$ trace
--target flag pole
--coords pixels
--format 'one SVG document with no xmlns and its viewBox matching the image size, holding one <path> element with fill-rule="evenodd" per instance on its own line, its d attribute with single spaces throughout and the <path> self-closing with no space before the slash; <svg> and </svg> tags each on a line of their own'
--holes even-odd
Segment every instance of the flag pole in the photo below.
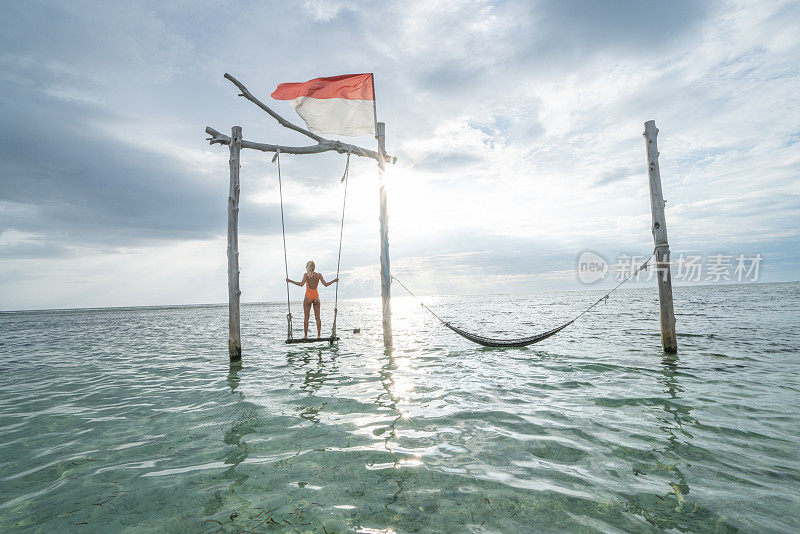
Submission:
<svg viewBox="0 0 800 534">
<path fill-rule="evenodd" d="M 374 119 L 375 127 L 375 136 L 377 140 L 379 176 L 380 240 L 380 262 L 381 284 L 382 319 L 383 334 L 385 347 L 389 348 L 392 344 L 391 319 L 391 280 L 388 239 L 388 216 L 386 187 L 384 182 L 385 160 L 385 123 L 377 121 L 374 74 L 372 78 Z"/>
<path fill-rule="evenodd" d="M 371 73 L 372 88 L 373 96 L 373 116 L 374 120 L 375 136 L 378 140 L 378 126 L 376 104 L 376 97 L 374 77 L 374 73 Z M 382 159 L 378 160 L 379 165 L 383 164 Z M 379 156 L 382 156 L 383 154 L 379 152 Z M 380 151 L 380 145 L 379 148 Z"/>
</svg>

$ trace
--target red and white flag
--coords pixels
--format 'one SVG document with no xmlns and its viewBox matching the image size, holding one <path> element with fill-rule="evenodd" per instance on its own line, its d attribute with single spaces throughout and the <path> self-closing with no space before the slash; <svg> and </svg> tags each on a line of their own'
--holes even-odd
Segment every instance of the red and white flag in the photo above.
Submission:
<svg viewBox="0 0 800 534">
<path fill-rule="evenodd" d="M 276 90 L 271 94 L 272 98 L 279 100 L 289 100 L 296 111 L 306 123 L 310 132 L 317 134 L 335 134 L 347 136 L 356 136 L 366 134 L 375 135 L 375 99 L 372 73 L 364 73 L 318 78 L 302 83 L 283 83 L 278 85 Z"/>
</svg>

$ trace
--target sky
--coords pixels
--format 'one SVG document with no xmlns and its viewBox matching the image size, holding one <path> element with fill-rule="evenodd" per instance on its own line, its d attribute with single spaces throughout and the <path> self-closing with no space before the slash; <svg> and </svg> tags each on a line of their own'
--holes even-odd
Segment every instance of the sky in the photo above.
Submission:
<svg viewBox="0 0 800 534">
<path fill-rule="evenodd" d="M 653 248 L 643 122 L 656 120 L 671 254 L 762 256 L 758 282 L 800 280 L 800 185 L 800 2 L 593 1 L 244 2 L 192 0 L 172 2 L 5 2 L 0 7 L 0 310 L 208 303 L 227 301 L 226 214 L 229 180 L 227 147 L 207 144 L 205 126 L 227 133 L 239 124 L 247 141 L 306 145 L 310 140 L 281 126 L 238 93 L 223 76 L 228 71 L 290 121 L 303 124 L 289 105 L 268 98 L 277 84 L 346 73 L 374 72 L 378 119 L 386 123 L 387 151 L 399 159 L 387 173 L 391 272 L 422 294 L 479 294 L 591 288 L 576 277 L 577 257 L 588 250 L 614 263 L 620 255 L 648 255 Z M 335 273 L 345 156 L 328 154 L 282 157 L 290 277 L 300 277 L 309 258 L 330 279 Z M 280 300 L 285 292 L 277 175 L 269 154 L 245 150 L 242 156 L 240 222 L 241 284 L 244 302 Z M 341 297 L 379 296 L 378 175 L 375 161 L 354 157 L 351 168 L 342 256 Z M 375 139 L 364 136 L 343 140 L 374 149 Z"/>
</svg>

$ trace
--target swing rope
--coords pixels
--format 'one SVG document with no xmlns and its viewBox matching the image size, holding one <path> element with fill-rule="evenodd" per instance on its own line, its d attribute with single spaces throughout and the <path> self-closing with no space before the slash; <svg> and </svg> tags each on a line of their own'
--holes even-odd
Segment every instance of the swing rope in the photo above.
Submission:
<svg viewBox="0 0 800 534">
<path fill-rule="evenodd" d="M 334 314 L 331 337 L 336 337 L 336 331 L 338 312 L 338 295 L 339 281 L 338 281 L 340 270 L 342 245 L 346 203 L 347 192 L 351 151 L 348 150 L 345 170 L 341 182 L 344 182 L 344 189 L 340 234 L 337 263 L 335 295 Z"/>
<path fill-rule="evenodd" d="M 430 313 L 445 326 L 465 338 L 481 345 L 491 347 L 523 347 L 546 339 L 556 334 L 573 323 L 600 303 L 607 300 L 612 293 L 635 276 L 641 271 L 647 268 L 649 263 L 655 254 L 655 249 L 645 262 L 613 288 L 569 321 L 548 331 L 524 338 L 514 339 L 501 339 L 491 338 L 468 332 L 453 325 L 438 315 L 404 284 L 392 275 L 392 279 L 396 281 Z"/>
<path fill-rule="evenodd" d="M 288 266 L 284 216 L 284 209 L 282 191 L 282 184 L 280 160 L 280 149 L 278 148 L 272 160 L 273 163 L 277 162 L 277 168 L 279 185 L 282 232 L 286 283 L 287 305 L 287 319 L 288 339 L 291 340 L 293 336 L 292 331 L 292 318 L 290 302 L 290 297 L 288 277 Z"/>
<path fill-rule="evenodd" d="M 288 279 L 288 265 L 285 226 L 284 205 L 282 191 L 282 179 L 280 161 L 280 150 L 278 147 L 272 160 L 273 163 L 277 163 L 277 168 L 279 187 L 282 232 L 286 283 L 287 305 L 287 342 L 293 340 L 289 284 Z M 336 331 L 338 312 L 338 290 L 339 284 L 338 280 L 340 271 L 342 246 L 346 204 L 347 190 L 349 178 L 349 170 L 351 151 L 348 149 L 345 171 L 341 181 L 345 184 L 343 201 L 337 262 L 334 312 L 334 316 L 332 325 L 331 344 L 336 336 Z"/>
</svg>

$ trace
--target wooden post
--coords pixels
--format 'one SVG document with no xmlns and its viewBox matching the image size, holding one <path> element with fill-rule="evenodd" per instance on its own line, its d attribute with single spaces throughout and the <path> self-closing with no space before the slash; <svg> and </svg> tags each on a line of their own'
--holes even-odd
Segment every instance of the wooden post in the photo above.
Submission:
<svg viewBox="0 0 800 534">
<path fill-rule="evenodd" d="M 229 302 L 229 355 L 231 360 L 241 360 L 240 299 L 238 236 L 238 221 L 240 186 L 240 155 L 242 143 L 242 127 L 234 126 L 231 133 L 230 152 L 230 185 L 228 201 L 228 223 L 227 246 Z"/>
<path fill-rule="evenodd" d="M 668 242 L 663 197 L 658 159 L 659 154 L 656 140 L 658 132 L 654 120 L 646 121 L 644 135 L 646 144 L 652 217 L 652 230 L 655 246 L 655 254 L 660 310 L 661 335 L 663 350 L 668 353 L 677 353 L 677 347 L 670 267 L 670 252 Z"/>
<path fill-rule="evenodd" d="M 380 221 L 380 256 L 381 278 L 382 320 L 384 343 L 391 345 L 392 336 L 391 331 L 391 280 L 388 238 L 388 228 L 387 195 L 384 181 L 385 159 L 385 123 L 378 121 L 376 131 L 378 143 L 379 183 Z"/>
</svg>

